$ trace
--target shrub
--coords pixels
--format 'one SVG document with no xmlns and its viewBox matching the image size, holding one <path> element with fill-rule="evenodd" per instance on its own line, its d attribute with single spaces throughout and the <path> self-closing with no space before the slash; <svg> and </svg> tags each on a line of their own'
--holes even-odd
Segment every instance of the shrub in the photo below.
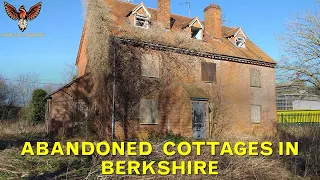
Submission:
<svg viewBox="0 0 320 180">
<path fill-rule="evenodd" d="M 45 117 L 45 102 L 44 100 L 47 95 L 47 93 L 45 90 L 41 89 L 37 89 L 33 91 L 30 107 L 31 115 L 31 120 L 35 122 L 43 122 Z"/>
</svg>

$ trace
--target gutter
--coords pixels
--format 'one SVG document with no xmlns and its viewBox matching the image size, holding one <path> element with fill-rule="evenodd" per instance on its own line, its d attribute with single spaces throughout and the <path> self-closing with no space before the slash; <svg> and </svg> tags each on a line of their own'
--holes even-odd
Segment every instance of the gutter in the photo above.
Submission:
<svg viewBox="0 0 320 180">
<path fill-rule="evenodd" d="M 155 43 L 148 42 L 140 40 L 125 38 L 114 36 L 115 39 L 122 43 L 131 45 L 159 51 L 168 51 L 180 54 L 183 54 L 193 56 L 217 60 L 234 62 L 239 63 L 248 64 L 266 67 L 272 68 L 276 68 L 275 67 L 277 63 L 275 62 L 269 62 L 262 60 L 260 60 L 245 58 L 233 56 L 214 53 L 210 52 L 206 52 L 195 50 L 188 49 L 177 47 L 166 45 Z"/>
</svg>

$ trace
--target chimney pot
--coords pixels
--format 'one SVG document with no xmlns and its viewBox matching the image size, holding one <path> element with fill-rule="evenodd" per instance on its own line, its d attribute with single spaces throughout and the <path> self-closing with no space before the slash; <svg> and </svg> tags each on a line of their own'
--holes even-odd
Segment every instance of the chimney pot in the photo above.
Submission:
<svg viewBox="0 0 320 180">
<path fill-rule="evenodd" d="M 221 7 L 218 5 L 211 3 L 213 4 L 208 5 L 204 10 L 204 12 L 212 8 L 215 8 L 221 10 Z"/>
</svg>

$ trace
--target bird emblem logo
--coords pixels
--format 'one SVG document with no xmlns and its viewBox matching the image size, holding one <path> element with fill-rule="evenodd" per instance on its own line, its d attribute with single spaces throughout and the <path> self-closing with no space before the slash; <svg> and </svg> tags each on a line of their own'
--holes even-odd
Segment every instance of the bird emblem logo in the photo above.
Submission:
<svg viewBox="0 0 320 180">
<path fill-rule="evenodd" d="M 29 11 L 26 11 L 25 7 L 22 5 L 19 9 L 19 13 L 14 6 L 6 2 L 4 2 L 5 11 L 10 18 L 14 20 L 18 20 L 18 25 L 19 29 L 23 32 L 25 31 L 28 25 L 28 21 L 30 21 L 34 19 L 39 15 L 41 8 L 42 2 L 40 2 L 31 7 Z"/>
</svg>

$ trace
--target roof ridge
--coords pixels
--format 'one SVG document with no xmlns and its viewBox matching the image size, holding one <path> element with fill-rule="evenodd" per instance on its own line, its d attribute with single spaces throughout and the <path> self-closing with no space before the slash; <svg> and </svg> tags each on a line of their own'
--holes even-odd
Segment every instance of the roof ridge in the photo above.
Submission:
<svg viewBox="0 0 320 180">
<path fill-rule="evenodd" d="M 190 20 L 192 20 L 197 17 L 200 21 L 204 22 L 204 20 L 200 19 L 199 16 L 196 16 L 192 18 L 187 16 L 182 15 L 174 13 L 171 13 L 170 11 L 170 15 L 178 16 L 181 17 L 186 18 Z M 138 4 L 128 2 L 118 1 L 120 3 L 125 4 L 136 5 L 140 5 Z M 158 9 L 146 6 L 145 6 L 146 8 L 156 11 L 158 11 Z M 231 29 L 235 29 L 234 27 L 224 26 L 222 24 L 222 27 L 231 28 Z"/>
<path fill-rule="evenodd" d="M 265 62 L 272 63 L 277 63 L 271 57 L 258 46 L 255 44 L 248 38 L 248 43 L 246 47 L 249 51 L 242 49 L 237 49 L 232 42 L 228 41 L 225 35 L 233 31 L 234 31 L 240 28 L 221 25 L 224 36 L 223 37 L 223 43 L 207 42 L 216 47 L 216 51 L 215 52 L 227 55 L 241 58 L 258 59 Z M 120 27 L 127 23 L 129 19 L 125 19 L 128 12 L 132 11 L 137 4 L 112 0 L 116 5 L 113 10 L 114 16 L 120 21 L 115 25 Z M 176 20 L 172 27 L 172 31 L 177 31 L 181 30 L 181 26 L 187 22 L 192 21 L 195 17 L 191 18 L 180 14 L 170 13 L 170 17 Z M 158 9 L 145 6 L 153 16 L 152 20 L 157 20 L 156 16 L 157 16 Z M 203 20 L 199 19 L 201 23 L 205 22 Z M 109 0 L 104 0 L 107 2 Z M 204 50 L 207 48 L 203 48 Z"/>
</svg>

